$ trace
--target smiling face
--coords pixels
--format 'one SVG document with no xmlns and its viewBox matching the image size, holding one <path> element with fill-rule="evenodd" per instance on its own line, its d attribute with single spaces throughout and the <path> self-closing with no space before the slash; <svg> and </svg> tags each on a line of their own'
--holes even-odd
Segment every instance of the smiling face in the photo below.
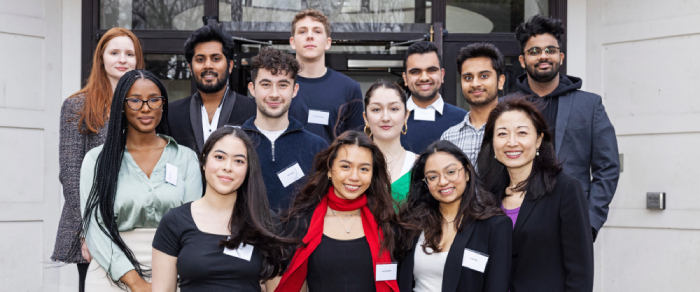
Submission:
<svg viewBox="0 0 700 292">
<path fill-rule="evenodd" d="M 373 92 L 368 105 L 364 114 L 365 123 L 369 125 L 374 138 L 387 141 L 398 139 L 403 128 L 404 123 L 406 123 L 409 116 L 404 103 L 401 98 L 395 90 L 387 88 L 377 88 Z"/>
<path fill-rule="evenodd" d="M 228 62 L 223 53 L 223 45 L 217 41 L 210 41 L 197 44 L 194 49 L 194 55 L 190 64 L 190 69 L 194 78 L 197 88 L 204 93 L 214 93 L 223 90 L 227 85 L 230 72 L 233 68 L 233 61 Z"/>
<path fill-rule="evenodd" d="M 441 85 L 444 81 L 444 69 L 440 69 L 440 62 L 436 52 L 429 52 L 424 54 L 413 54 L 408 57 L 406 61 L 406 72 L 403 74 L 403 78 L 411 93 L 411 96 L 423 101 L 428 101 L 436 98 Z"/>
<path fill-rule="evenodd" d="M 294 34 L 290 39 L 290 45 L 293 50 L 295 50 L 298 57 L 303 60 L 314 60 L 324 56 L 326 50 L 330 49 L 331 43 L 331 39 L 325 30 L 324 26 L 321 22 L 313 20 L 311 17 L 306 17 L 296 22 Z"/>
<path fill-rule="evenodd" d="M 121 77 L 127 72 L 135 69 L 137 63 L 134 45 L 133 41 L 128 36 L 120 36 L 114 38 L 107 43 L 104 53 L 102 56 L 106 73 L 110 80 L 115 84 L 116 84 Z"/>
<path fill-rule="evenodd" d="M 148 79 L 143 78 L 141 79 L 137 79 L 127 93 L 126 99 L 136 98 L 142 100 L 144 103 L 140 110 L 132 110 L 127 103 L 128 101 L 124 100 L 124 112 L 127 122 L 127 131 L 136 131 L 142 133 L 149 133 L 154 132 L 156 127 L 161 122 L 163 106 L 162 106 L 157 109 L 151 109 L 147 101 L 155 97 L 161 97 L 162 93 L 156 84 Z"/>
<path fill-rule="evenodd" d="M 528 76 L 537 82 L 546 83 L 555 79 L 559 73 L 559 68 L 562 64 L 565 56 L 561 51 L 557 54 L 552 54 L 552 55 L 542 52 L 536 56 L 532 56 L 528 54 L 527 50 L 536 47 L 543 49 L 550 46 L 559 47 L 557 39 L 551 34 L 546 33 L 544 34 L 532 36 L 526 43 L 524 49 L 525 50 L 519 58 L 522 67 L 526 69 Z"/>
<path fill-rule="evenodd" d="M 373 176 L 373 163 L 372 154 L 369 149 L 355 145 L 342 145 L 337 151 L 337 155 L 332 164 L 331 170 L 328 173 L 328 177 L 330 177 L 335 190 L 336 195 L 340 198 L 350 200 L 355 199 L 362 195 L 369 187 Z"/>
<path fill-rule="evenodd" d="M 504 113 L 496 120 L 493 141 L 494 152 L 497 160 L 506 166 L 510 172 L 514 171 L 531 169 L 533 161 L 542 142 L 543 134 L 537 135 L 536 129 L 531 119 L 524 113 L 520 111 L 509 111 Z"/>
<path fill-rule="evenodd" d="M 232 135 L 226 135 L 214 144 L 207 156 L 205 165 L 203 168 L 207 186 L 207 191 L 213 191 L 221 195 L 227 195 L 236 193 L 246 177 L 248 166 L 247 153 L 247 149 L 243 141 Z"/>
<path fill-rule="evenodd" d="M 452 204 L 459 204 L 466 188 L 469 180 L 467 173 L 468 169 L 456 158 L 451 154 L 444 152 L 435 152 L 428 157 L 425 164 L 424 172 L 426 181 L 437 180 L 437 184 L 434 186 L 427 185 L 432 196 L 441 204 L 451 205 Z M 455 181 L 450 181 L 451 177 Z"/>
<path fill-rule="evenodd" d="M 493 67 L 493 63 L 491 59 L 487 57 L 476 57 L 467 59 L 462 65 L 461 72 L 461 85 L 464 97 L 471 106 L 483 106 L 497 103 L 496 98 L 498 95 L 498 90 L 502 90 L 505 82 L 505 75 L 498 76 L 495 69 Z"/>
<path fill-rule="evenodd" d="M 292 102 L 292 98 L 296 96 L 299 86 L 286 72 L 278 72 L 281 74 L 274 75 L 269 71 L 263 68 L 259 68 L 256 79 L 248 84 L 248 88 L 250 92 L 255 98 L 257 106 L 257 115 L 275 119 L 280 118 L 286 119 Z"/>
</svg>

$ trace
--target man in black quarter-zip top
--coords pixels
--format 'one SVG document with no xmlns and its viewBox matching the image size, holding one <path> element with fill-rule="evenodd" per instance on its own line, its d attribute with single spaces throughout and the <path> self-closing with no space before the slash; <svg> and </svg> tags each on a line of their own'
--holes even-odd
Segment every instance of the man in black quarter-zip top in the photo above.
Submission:
<svg viewBox="0 0 700 292">
<path fill-rule="evenodd" d="M 301 67 L 297 60 L 291 55 L 269 47 L 262 47 L 260 53 L 252 60 L 252 82 L 248 84 L 248 89 L 255 98 L 257 109 L 257 115 L 247 120 L 242 127 L 252 138 L 258 155 L 267 192 L 270 208 L 276 212 L 289 207 L 295 195 L 307 180 L 303 179 L 313 170 L 313 158 L 319 152 L 328 147 L 328 143 L 319 136 L 305 130 L 301 123 L 288 115 L 289 107 L 299 88 L 296 79 Z"/>
</svg>

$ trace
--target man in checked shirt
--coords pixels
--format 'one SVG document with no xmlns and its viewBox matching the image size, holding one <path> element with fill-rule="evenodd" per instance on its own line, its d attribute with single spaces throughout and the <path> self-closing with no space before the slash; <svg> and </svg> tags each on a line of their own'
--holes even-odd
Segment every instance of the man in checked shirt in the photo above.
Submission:
<svg viewBox="0 0 700 292">
<path fill-rule="evenodd" d="M 498 103 L 498 90 L 502 90 L 505 83 L 505 62 L 501 52 L 491 43 L 476 43 L 465 47 L 460 50 L 456 61 L 458 66 L 462 92 L 470 108 L 463 121 L 456 125 L 451 127 L 442 134 L 440 139 L 449 141 L 459 147 L 468 157 L 471 163 L 476 167 L 477 158 L 480 151 L 484 133 L 484 126 L 490 113 Z"/>
</svg>

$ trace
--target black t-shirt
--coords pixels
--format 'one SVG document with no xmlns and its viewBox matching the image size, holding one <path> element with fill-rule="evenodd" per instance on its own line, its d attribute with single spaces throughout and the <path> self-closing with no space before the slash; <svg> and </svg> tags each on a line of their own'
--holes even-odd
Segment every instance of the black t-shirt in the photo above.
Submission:
<svg viewBox="0 0 700 292">
<path fill-rule="evenodd" d="M 164 253 L 177 258 L 177 270 L 181 281 L 180 288 L 182 292 L 208 291 L 261 291 L 260 281 L 261 281 L 260 273 L 262 269 L 262 258 L 259 252 L 258 248 L 254 248 L 250 261 L 225 254 L 223 247 L 219 247 L 219 241 L 227 239 L 226 235 L 213 234 L 201 232 L 195 225 L 191 211 L 191 202 L 170 210 L 162 219 L 157 230 L 152 247 Z"/>
<path fill-rule="evenodd" d="M 309 257 L 308 263 L 307 284 L 310 292 L 325 292 L 329 291 L 346 292 L 364 291 L 367 292 L 376 291 L 374 276 L 372 257 L 368 242 L 365 237 L 351 240 L 339 240 L 323 235 L 321 242 Z"/>
</svg>

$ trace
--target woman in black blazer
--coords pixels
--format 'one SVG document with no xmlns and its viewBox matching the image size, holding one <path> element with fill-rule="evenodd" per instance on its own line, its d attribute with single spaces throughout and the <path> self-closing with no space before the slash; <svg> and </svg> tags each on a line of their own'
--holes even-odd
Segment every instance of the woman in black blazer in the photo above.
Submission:
<svg viewBox="0 0 700 292">
<path fill-rule="evenodd" d="M 420 155 L 412 170 L 410 190 L 406 202 L 402 203 L 399 213 L 401 224 L 398 257 L 403 258 L 400 263 L 398 277 L 400 291 L 477 291 L 504 292 L 508 291 L 511 261 L 511 220 L 498 208 L 494 197 L 482 191 L 476 192 L 476 178 L 473 167 L 466 156 L 457 146 L 447 141 L 438 141 L 431 144 L 424 153 Z"/>
<path fill-rule="evenodd" d="M 548 125 L 534 104 L 522 98 L 512 98 L 502 102 L 491 112 L 485 127 L 484 139 L 478 161 L 480 177 L 488 191 L 496 196 L 505 212 L 514 221 L 511 287 L 510 292 L 537 291 L 593 291 L 593 250 L 591 229 L 585 195 L 579 181 L 564 173 L 556 157 Z"/>
</svg>

